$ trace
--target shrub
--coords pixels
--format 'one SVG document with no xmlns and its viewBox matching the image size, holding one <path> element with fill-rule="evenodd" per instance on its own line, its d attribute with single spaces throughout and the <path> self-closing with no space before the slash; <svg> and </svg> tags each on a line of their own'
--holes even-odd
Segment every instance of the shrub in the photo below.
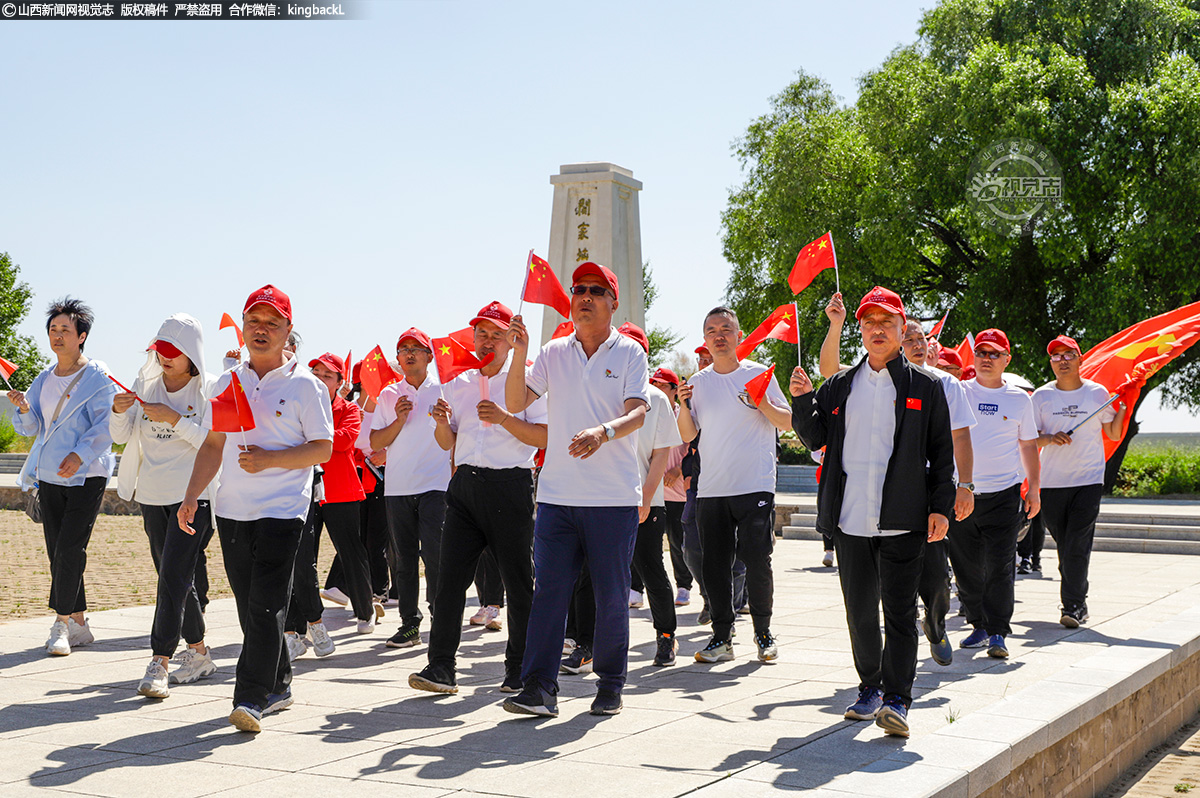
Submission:
<svg viewBox="0 0 1200 798">
<path fill-rule="evenodd" d="M 1165 446 L 1141 449 L 1131 448 L 1124 460 L 1114 488 L 1114 495 L 1129 497 L 1143 497 L 1170 494 L 1200 494 L 1200 450 Z"/>
</svg>

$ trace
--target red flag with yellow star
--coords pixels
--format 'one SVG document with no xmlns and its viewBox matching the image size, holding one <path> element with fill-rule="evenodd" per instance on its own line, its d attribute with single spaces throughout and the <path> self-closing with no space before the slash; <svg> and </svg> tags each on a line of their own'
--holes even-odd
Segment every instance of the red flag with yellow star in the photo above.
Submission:
<svg viewBox="0 0 1200 798">
<path fill-rule="evenodd" d="M 773 363 L 766 371 L 748 381 L 745 385 L 747 392 L 755 407 L 759 407 L 764 399 L 771 381 L 774 377 L 775 366 Z"/>
<path fill-rule="evenodd" d="M 792 343 L 798 343 L 798 334 L 794 303 L 788 303 L 778 308 L 737 346 L 736 351 L 737 358 L 741 360 L 748 356 L 757 345 L 768 338 L 772 338 Z"/>
<path fill-rule="evenodd" d="M 255 429 L 255 420 L 243 387 L 236 373 L 232 373 L 230 382 L 226 389 L 211 401 L 212 421 L 212 431 L 226 433 L 243 432 Z"/>
<path fill-rule="evenodd" d="M 465 371 L 482 367 L 488 364 L 494 358 L 494 354 L 489 354 L 481 360 L 475 354 L 472 350 L 463 344 L 459 337 L 463 330 L 443 338 L 436 338 L 432 340 L 435 361 L 440 383 L 446 384 Z"/>
<path fill-rule="evenodd" d="M 1095 346 L 1081 357 L 1080 376 L 1098 383 L 1107 389 L 1110 394 L 1122 393 L 1124 400 L 1132 410 L 1147 380 L 1169 362 L 1200 341 L 1200 301 L 1135 324 Z M 1121 441 L 1111 441 L 1104 436 L 1106 458 L 1111 456 Z M 1133 413 L 1128 413 L 1125 418 L 1121 438 L 1126 434 Z"/>
<path fill-rule="evenodd" d="M 570 299 L 548 262 L 531 252 L 529 258 L 524 289 L 522 295 L 522 300 L 551 307 L 564 317 L 570 318 Z"/>
<path fill-rule="evenodd" d="M 810 284 L 818 273 L 829 268 L 836 268 L 836 260 L 831 231 L 802 248 L 788 277 L 788 283 L 794 294 L 799 294 Z"/>
<path fill-rule="evenodd" d="M 360 372 L 360 381 L 364 392 L 373 400 L 377 401 L 382 389 L 400 380 L 394 372 L 383 353 L 381 347 L 377 345 L 364 359 Z"/>
</svg>

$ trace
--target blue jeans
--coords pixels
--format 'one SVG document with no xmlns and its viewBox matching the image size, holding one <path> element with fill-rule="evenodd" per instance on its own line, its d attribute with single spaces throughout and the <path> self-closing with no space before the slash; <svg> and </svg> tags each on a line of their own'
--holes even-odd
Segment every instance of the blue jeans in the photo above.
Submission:
<svg viewBox="0 0 1200 798">
<path fill-rule="evenodd" d="M 536 678 L 545 689 L 556 692 L 568 608 L 585 556 L 589 566 L 596 603 L 596 628 L 593 646 L 593 669 L 599 678 L 598 688 L 620 692 L 625 682 L 629 639 L 629 610 L 630 570 L 638 524 L 637 507 L 571 507 L 539 503 L 534 532 L 534 589 L 521 677 L 526 684 Z"/>
</svg>

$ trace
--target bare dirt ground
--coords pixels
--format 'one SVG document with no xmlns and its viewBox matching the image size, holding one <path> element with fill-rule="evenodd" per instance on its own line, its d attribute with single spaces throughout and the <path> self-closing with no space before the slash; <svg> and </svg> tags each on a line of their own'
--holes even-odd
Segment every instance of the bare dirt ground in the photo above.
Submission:
<svg viewBox="0 0 1200 798">
<path fill-rule="evenodd" d="M 1102 794 L 1103 798 L 1162 798 L 1187 794 L 1200 795 L 1200 716 L 1197 716 L 1162 745 L 1148 753 L 1140 762 L 1125 773 Z"/>
</svg>

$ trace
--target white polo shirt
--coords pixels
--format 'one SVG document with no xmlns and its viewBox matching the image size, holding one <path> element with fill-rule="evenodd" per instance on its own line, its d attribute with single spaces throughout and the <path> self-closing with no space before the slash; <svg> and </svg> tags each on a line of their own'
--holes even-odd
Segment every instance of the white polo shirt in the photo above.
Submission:
<svg viewBox="0 0 1200 798">
<path fill-rule="evenodd" d="M 774 493 L 776 477 L 776 429 L 750 398 L 745 383 L 767 371 L 767 367 L 749 360 L 743 360 L 735 371 L 725 374 L 717 373 L 711 365 L 687 380 L 693 387 L 691 414 L 696 427 L 703 433 L 700 444 L 702 468 L 697 498 L 724 497 L 763 492 Z M 784 409 L 791 407 L 776 380 L 772 378 L 763 401 Z"/>
<path fill-rule="evenodd" d="M 896 389 L 887 367 L 875 372 L 865 360 L 853 377 L 846 405 L 842 465 L 846 478 L 838 527 L 846 534 L 856 536 L 886 536 L 904 534 L 906 530 L 880 530 L 879 525 L 883 487 L 894 444 L 896 421 Z"/>
<path fill-rule="evenodd" d="M 487 379 L 490 400 L 503 405 L 506 381 L 511 361 L 510 357 L 498 373 L 485 379 L 479 369 L 472 369 L 462 373 L 449 383 L 442 386 L 443 396 L 451 408 L 450 427 L 457 435 L 454 450 L 454 460 L 457 465 L 469 465 L 488 469 L 533 468 L 537 449 L 520 442 L 505 427 L 495 424 L 485 428 L 478 418 L 477 405 L 481 401 L 480 380 Z M 515 417 L 534 424 L 547 424 L 546 398 L 541 397 Z"/>
<path fill-rule="evenodd" d="M 243 386 L 255 420 L 255 428 L 244 433 L 244 443 L 270 450 L 281 450 L 320 440 L 332 441 L 334 435 L 331 404 L 327 387 L 293 357 L 280 367 L 269 372 L 260 380 L 247 361 L 220 375 L 214 389 L 214 397 L 220 395 L 231 382 L 231 374 L 236 373 Z M 226 433 L 222 459 L 222 474 L 215 499 L 218 516 L 238 521 L 250 521 L 267 518 L 304 520 L 310 508 L 313 468 L 292 469 L 269 468 L 253 475 L 245 471 L 238 464 L 239 448 L 243 443 L 243 432 Z M 202 422 L 206 430 L 212 430 L 212 415 L 210 411 Z"/>
<path fill-rule="evenodd" d="M 405 378 L 381 390 L 372 422 L 372 430 L 384 429 L 396 420 L 395 404 L 401 395 L 407 395 L 414 403 L 404 425 L 388 448 L 387 465 L 385 472 L 384 496 L 400 496 L 417 495 L 430 491 L 446 491 L 451 471 L 451 454 L 440 447 L 434 437 L 435 422 L 431 414 L 432 409 L 442 395 L 442 388 L 430 371 L 421 386 L 414 388 Z"/>
<path fill-rule="evenodd" d="M 1019 441 L 1037 440 L 1038 432 L 1032 401 L 1024 390 L 1007 384 L 997 389 L 986 388 L 973 379 L 962 383 L 978 422 L 972 433 L 972 444 L 974 455 L 974 485 L 977 493 L 992 493 L 1004 490 L 1022 482 L 1025 476 L 1020 456 Z"/>
<path fill-rule="evenodd" d="M 1064 488 L 1103 484 L 1105 475 L 1105 460 L 1102 424 L 1112 421 L 1116 414 L 1115 408 L 1110 405 L 1072 434 L 1072 443 L 1064 446 L 1048 445 L 1041 449 L 1041 488 Z M 1081 387 L 1072 391 L 1060 390 L 1053 381 L 1036 390 L 1032 395 L 1037 427 L 1043 435 L 1068 431 L 1107 401 L 1109 394 L 1105 388 L 1091 380 L 1085 380 Z"/>
<path fill-rule="evenodd" d="M 547 399 L 548 441 L 545 462 L 538 481 L 537 502 L 564 506 L 635 507 L 641 504 L 641 482 L 637 459 L 637 435 L 629 435 L 603 443 L 599 450 L 586 459 L 572 457 L 568 451 L 571 439 L 582 430 L 610 422 L 625 414 L 625 399 L 636 399 L 649 405 L 647 355 L 640 345 L 610 327 L 610 334 L 589 360 L 575 334 L 552 340 L 543 346 L 536 361 L 526 375 L 526 384 L 534 393 Z"/>
<path fill-rule="evenodd" d="M 638 459 L 640 479 L 644 482 L 649 471 L 650 461 L 654 450 L 663 448 L 672 449 L 682 444 L 682 440 L 670 399 L 659 389 L 648 385 L 649 405 L 644 424 L 638 431 Z M 664 487 L 661 479 L 656 486 L 650 507 L 665 507 Z"/>
</svg>

